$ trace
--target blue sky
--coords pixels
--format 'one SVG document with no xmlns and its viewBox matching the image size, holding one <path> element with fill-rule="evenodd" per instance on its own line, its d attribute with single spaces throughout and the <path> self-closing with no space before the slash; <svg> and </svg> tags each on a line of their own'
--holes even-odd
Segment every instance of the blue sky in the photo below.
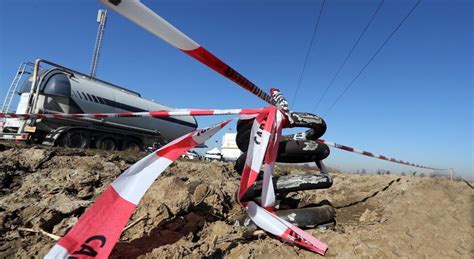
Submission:
<svg viewBox="0 0 474 259">
<path fill-rule="evenodd" d="M 473 131 L 472 0 L 424 0 L 336 106 L 324 117 L 329 127 L 324 139 L 417 163 L 438 167 L 453 167 L 456 173 L 473 178 Z M 159 14 L 262 88 L 279 87 L 290 101 L 294 94 L 321 1 L 156 1 L 143 1 Z M 183 108 L 246 108 L 263 107 L 265 103 L 199 63 L 115 13 L 110 11 L 97 76 L 103 79 L 140 92 L 144 96 L 169 106 Z M 94 1 L 47 1 L 3 0 L 0 4 L 0 94 L 2 99 L 20 62 L 40 57 L 88 73 L 97 29 L 96 12 L 102 5 Z M 357 1 L 328 0 L 321 17 L 316 41 L 311 52 L 296 101 L 290 105 L 295 111 L 310 111 L 337 70 L 378 4 L 377 0 Z M 386 0 L 370 28 L 316 112 L 324 114 L 331 104 L 414 4 L 415 0 Z M 365 168 L 369 170 L 384 169 L 409 172 L 415 169 L 333 149 L 327 163 L 336 168 L 355 170 Z M 206 126 L 225 118 L 199 118 L 200 126 Z M 222 133 L 215 138 L 220 141 Z"/>
</svg>

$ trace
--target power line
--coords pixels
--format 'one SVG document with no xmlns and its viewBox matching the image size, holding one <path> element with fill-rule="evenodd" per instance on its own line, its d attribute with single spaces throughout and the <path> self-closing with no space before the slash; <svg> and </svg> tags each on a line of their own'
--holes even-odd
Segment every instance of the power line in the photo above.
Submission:
<svg viewBox="0 0 474 259">
<path fill-rule="evenodd" d="M 320 104 L 326 95 L 336 79 L 351 56 L 353 52 L 358 45 L 360 41 L 363 37 L 367 31 L 375 17 L 381 8 L 385 0 L 382 0 L 372 15 L 369 21 L 366 25 L 362 32 L 352 47 L 348 54 L 345 58 L 343 62 L 339 67 L 336 73 L 333 77 L 328 85 L 325 89 L 322 95 L 319 99 L 315 106 L 313 107 L 312 112 L 314 112 Z"/>
<path fill-rule="evenodd" d="M 323 9 L 325 4 L 325 0 L 323 0 L 323 2 L 321 6 L 320 11 L 318 16 L 314 27 L 312 36 L 306 56 L 304 61 L 302 70 L 300 74 L 296 90 L 293 97 L 291 104 L 293 105 L 294 102 L 296 98 L 298 92 L 301 85 L 302 80 L 303 76 L 305 70 L 309 55 L 312 49 L 313 43 L 316 37 L 318 28 L 319 26 L 320 19 L 323 12 Z"/>
<path fill-rule="evenodd" d="M 346 87 L 343 91 L 333 103 L 330 107 L 325 113 L 324 116 L 328 114 L 334 107 L 349 89 L 358 78 L 368 66 L 375 58 L 378 54 L 389 41 L 398 30 L 401 26 L 406 20 L 413 12 L 419 4 L 421 0 L 417 0 L 417 2 L 392 32 L 389 36 L 378 49 L 370 59 L 363 67 L 359 72 Z"/>
</svg>

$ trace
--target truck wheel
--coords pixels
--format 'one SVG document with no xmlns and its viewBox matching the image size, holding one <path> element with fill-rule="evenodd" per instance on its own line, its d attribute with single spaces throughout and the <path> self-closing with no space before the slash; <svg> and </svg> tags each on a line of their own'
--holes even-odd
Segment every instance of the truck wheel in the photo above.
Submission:
<svg viewBox="0 0 474 259">
<path fill-rule="evenodd" d="M 84 132 L 80 131 L 71 131 L 65 133 L 62 140 L 62 146 L 63 146 L 71 148 L 82 148 L 80 149 L 88 148 L 90 144 L 90 140 L 88 136 Z"/>
<path fill-rule="evenodd" d="M 132 152 L 139 152 L 141 150 L 140 145 L 138 142 L 134 141 L 128 141 L 126 145 L 125 150 Z"/>
<path fill-rule="evenodd" d="M 114 139 L 109 137 L 104 137 L 106 138 L 102 138 L 97 145 L 98 149 L 108 151 L 114 151 L 117 149 L 117 145 L 115 140 Z"/>
</svg>

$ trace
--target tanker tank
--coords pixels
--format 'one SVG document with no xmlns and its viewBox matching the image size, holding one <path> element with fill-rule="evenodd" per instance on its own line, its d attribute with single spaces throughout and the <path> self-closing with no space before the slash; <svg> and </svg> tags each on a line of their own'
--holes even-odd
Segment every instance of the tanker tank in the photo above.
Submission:
<svg viewBox="0 0 474 259">
<path fill-rule="evenodd" d="M 32 75 L 24 83 L 19 92 L 21 100 L 16 111 L 25 111 L 29 113 L 105 113 L 142 112 L 164 110 L 170 110 L 171 108 L 144 98 L 138 93 L 130 90 L 58 65 L 45 60 L 37 60 L 52 66 L 52 68 L 37 71 L 37 83 Z M 35 128 L 36 142 L 48 137 L 52 131 L 57 135 L 65 136 L 64 132 L 72 129 L 66 129 L 57 134 L 58 128 L 73 127 L 76 132 L 81 128 L 81 136 L 76 138 L 82 138 L 75 144 L 65 146 L 82 147 L 87 147 L 91 146 L 100 147 L 101 142 L 105 142 L 105 146 L 112 145 L 114 150 L 126 148 L 126 139 L 119 140 L 113 135 L 119 133 L 135 139 L 134 144 L 139 146 L 150 145 L 154 142 L 166 143 L 196 129 L 198 124 L 193 116 L 150 117 L 108 118 L 94 119 L 39 119 L 27 122 L 27 126 Z M 56 145 L 61 143 L 59 136 L 55 137 L 50 144 Z M 25 126 L 18 128 L 18 133 L 24 130 Z M 104 141 L 107 137 L 114 141 Z M 65 141 L 71 142 L 71 139 Z"/>
</svg>

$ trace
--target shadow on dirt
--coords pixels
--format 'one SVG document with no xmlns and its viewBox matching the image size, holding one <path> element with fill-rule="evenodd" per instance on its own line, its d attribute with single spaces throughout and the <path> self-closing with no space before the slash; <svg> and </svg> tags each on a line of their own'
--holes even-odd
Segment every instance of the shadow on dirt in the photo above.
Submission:
<svg viewBox="0 0 474 259">
<path fill-rule="evenodd" d="M 220 219 L 211 213 L 213 208 L 206 204 L 200 204 L 199 206 L 192 209 L 187 213 L 183 215 L 178 215 L 170 219 L 163 220 L 156 228 L 152 229 L 148 235 L 133 240 L 129 242 L 118 242 L 111 254 L 110 258 L 135 258 L 141 255 L 151 252 L 152 250 L 162 246 L 172 244 L 182 239 L 185 239 L 194 242 L 198 242 L 200 238 L 198 232 L 202 230 L 206 223 L 211 223 Z"/>
</svg>

